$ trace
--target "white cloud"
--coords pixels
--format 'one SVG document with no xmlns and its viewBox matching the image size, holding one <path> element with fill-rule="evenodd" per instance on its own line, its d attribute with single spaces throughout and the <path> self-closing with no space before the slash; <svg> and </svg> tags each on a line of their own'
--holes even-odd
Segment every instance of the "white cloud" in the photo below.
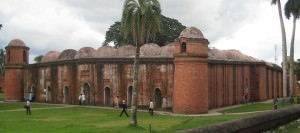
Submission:
<svg viewBox="0 0 300 133">
<path fill-rule="evenodd" d="M 0 45 L 3 49 L 11 39 L 18 38 L 22 39 L 30 48 L 31 57 L 35 55 L 44 54 L 51 50 L 61 51 L 70 48 L 78 50 L 82 47 L 89 47 L 98 48 L 104 40 L 106 30 L 116 21 L 120 21 L 123 4 L 124 0 L 71 0 L 0 0 L 0 22 L 4 26 L 0 32 Z M 270 0 L 253 0 L 249 1 L 235 0 L 200 0 L 202 1 L 188 0 L 181 1 L 175 0 L 161 0 L 162 13 L 166 16 L 177 19 L 183 24 L 187 26 L 195 26 L 201 30 L 206 38 L 211 42 L 210 46 L 220 49 L 236 49 L 248 55 L 261 59 L 274 62 L 274 45 L 278 45 L 278 58 L 281 59 L 281 35 L 277 7 L 270 4 Z M 300 59 L 300 54 L 296 49 L 300 49 L 300 36 L 296 32 L 295 55 L 295 59 Z M 290 43 L 290 37 L 292 26 L 292 21 L 286 21 L 287 36 L 288 44 Z M 285 0 L 282 5 L 287 1 Z"/>
</svg>

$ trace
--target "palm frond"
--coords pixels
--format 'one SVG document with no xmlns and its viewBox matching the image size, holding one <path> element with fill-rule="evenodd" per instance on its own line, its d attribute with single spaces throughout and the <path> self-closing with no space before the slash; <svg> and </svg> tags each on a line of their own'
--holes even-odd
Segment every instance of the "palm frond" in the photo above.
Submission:
<svg viewBox="0 0 300 133">
<path fill-rule="evenodd" d="M 276 5 L 277 4 L 277 0 L 272 0 L 271 3 L 272 5 Z"/>
<path fill-rule="evenodd" d="M 298 18 L 300 17 L 300 0 L 288 0 L 286 4 L 285 3 L 284 11 L 285 15 L 287 18 L 288 20 L 291 16 L 292 14 L 293 16 L 293 17 L 297 19 Z"/>
</svg>

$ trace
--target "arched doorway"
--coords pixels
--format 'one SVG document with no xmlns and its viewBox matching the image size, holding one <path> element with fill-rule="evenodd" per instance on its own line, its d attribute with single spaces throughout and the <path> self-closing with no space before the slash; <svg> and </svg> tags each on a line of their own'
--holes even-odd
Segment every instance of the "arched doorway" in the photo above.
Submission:
<svg viewBox="0 0 300 133">
<path fill-rule="evenodd" d="M 104 106 L 110 106 L 110 88 L 109 87 L 105 87 L 104 92 Z"/>
<path fill-rule="evenodd" d="M 52 101 L 52 97 L 51 90 L 52 90 L 50 86 L 48 86 L 46 90 L 46 102 L 51 102 Z"/>
<path fill-rule="evenodd" d="M 63 103 L 65 104 L 69 104 L 69 90 L 68 86 L 65 86 L 63 90 Z"/>
<path fill-rule="evenodd" d="M 162 104 L 162 99 L 161 92 L 159 88 L 156 88 L 154 92 L 154 107 L 157 108 L 161 108 Z"/>
<path fill-rule="evenodd" d="M 132 100 L 132 88 L 133 90 L 132 86 L 129 86 L 127 92 L 127 102 L 128 106 L 131 106 Z"/>
<path fill-rule="evenodd" d="M 83 93 L 85 96 L 86 104 L 89 104 L 90 102 L 90 85 L 89 87 L 88 83 L 84 83 L 83 88 Z"/>
</svg>

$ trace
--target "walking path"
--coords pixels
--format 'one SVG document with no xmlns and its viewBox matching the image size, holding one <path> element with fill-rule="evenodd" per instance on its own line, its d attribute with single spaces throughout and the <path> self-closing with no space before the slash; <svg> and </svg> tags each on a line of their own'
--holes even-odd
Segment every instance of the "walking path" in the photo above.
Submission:
<svg viewBox="0 0 300 133">
<path fill-rule="evenodd" d="M 155 111 L 156 114 L 164 115 L 177 116 L 189 116 L 193 117 L 200 116 L 215 116 L 229 114 L 244 114 L 257 113 L 262 112 L 271 111 L 273 110 L 256 111 L 250 112 L 232 113 L 222 113 L 222 110 L 225 110 L 238 107 L 247 106 L 247 104 L 239 104 L 237 105 L 233 105 L 231 106 L 214 109 L 208 111 L 208 113 L 204 114 L 178 114 L 170 112 L 162 111 Z M 60 104 L 42 103 L 38 103 L 34 102 L 32 105 L 34 106 L 34 104 L 40 104 L 49 105 L 60 106 L 58 107 L 53 107 L 35 108 L 31 108 L 31 110 L 44 110 L 51 109 L 68 108 L 78 107 L 89 108 L 95 108 L 106 109 L 115 110 L 115 108 L 111 107 L 90 106 L 68 105 L 70 104 Z M 7 112 L 20 111 L 24 111 L 23 107 L 19 109 L 9 110 L 1 110 L 0 112 Z M 259 103 L 269 103 L 273 101 L 271 100 L 267 100 Z M 137 111 L 144 112 L 148 112 L 148 110 L 139 110 Z M 0 101 L 0 103 L 10 103 L 8 102 Z M 253 103 L 248 103 L 251 104 Z"/>
</svg>

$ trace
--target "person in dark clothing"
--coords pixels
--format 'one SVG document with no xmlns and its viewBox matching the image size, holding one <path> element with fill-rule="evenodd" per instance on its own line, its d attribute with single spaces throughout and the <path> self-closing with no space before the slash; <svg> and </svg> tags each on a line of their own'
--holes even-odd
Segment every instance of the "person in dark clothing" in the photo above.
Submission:
<svg viewBox="0 0 300 133">
<path fill-rule="evenodd" d="M 278 105 L 278 101 L 277 97 L 274 97 L 273 102 L 274 110 L 277 110 L 278 106 L 277 103 Z"/>
<path fill-rule="evenodd" d="M 123 114 L 124 112 L 128 118 L 129 116 L 126 111 L 127 107 L 127 105 L 125 101 L 126 100 L 123 100 L 121 105 L 122 109 L 120 116 L 120 118 Z"/>
<path fill-rule="evenodd" d="M 297 99 L 297 104 L 300 104 L 300 96 L 298 96 Z"/>
<path fill-rule="evenodd" d="M 294 97 L 292 95 L 290 98 L 290 104 L 294 104 Z"/>
<path fill-rule="evenodd" d="M 31 115 L 30 104 L 30 103 L 29 99 L 27 99 L 24 104 L 26 104 L 24 106 L 26 109 L 26 113 L 27 115 Z"/>
</svg>

